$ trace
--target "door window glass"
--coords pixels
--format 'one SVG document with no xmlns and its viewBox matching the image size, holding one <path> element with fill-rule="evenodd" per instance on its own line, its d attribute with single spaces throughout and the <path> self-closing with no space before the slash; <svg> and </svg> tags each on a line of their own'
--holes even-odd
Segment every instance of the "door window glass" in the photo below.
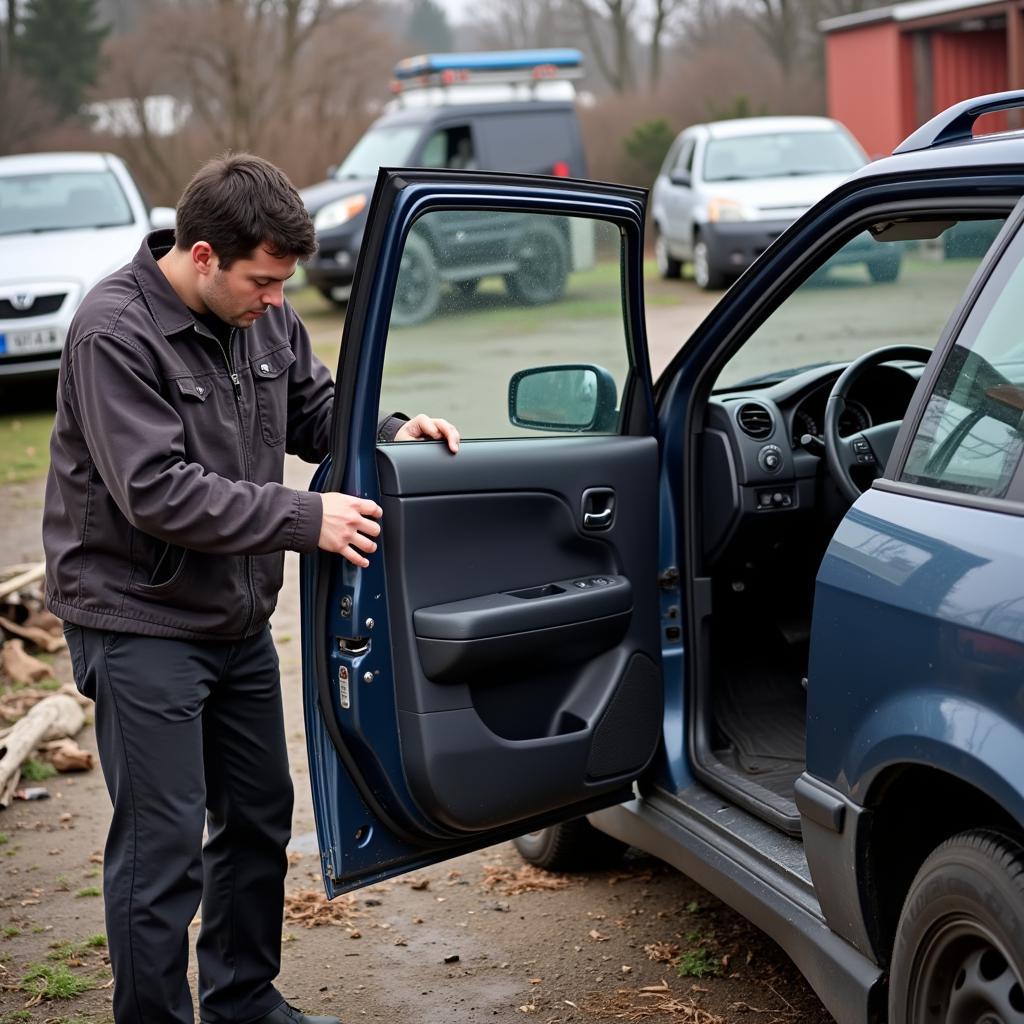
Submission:
<svg viewBox="0 0 1024 1024">
<path fill-rule="evenodd" d="M 887 232 L 882 224 L 857 235 L 834 253 L 765 320 L 722 370 L 714 386 L 719 390 L 778 380 L 815 365 L 847 362 L 884 345 L 909 344 L 934 348 L 948 319 L 1003 222 L 1003 218 L 981 220 L 926 222 Z"/>
<path fill-rule="evenodd" d="M 621 273 L 622 237 L 616 224 L 585 218 L 493 210 L 446 210 L 428 213 L 415 222 L 404 245 L 393 301 L 380 399 L 381 412 L 401 411 L 411 416 L 427 410 L 456 424 L 464 438 L 540 437 L 556 433 L 617 433 L 619 403 L 630 367 Z"/>
<path fill-rule="evenodd" d="M 455 169 L 471 169 L 477 165 L 471 132 L 468 126 L 454 126 L 434 133 L 425 145 L 419 163 L 422 167 L 443 167 Z"/>
<path fill-rule="evenodd" d="M 1024 298 L 1024 239 L 1019 238 L 992 276 L 943 365 L 916 432 L 901 479 L 911 482 L 971 494 L 994 497 L 1004 496 L 1024 450 L 1024 340 L 1020 328 L 1020 312 Z"/>
</svg>

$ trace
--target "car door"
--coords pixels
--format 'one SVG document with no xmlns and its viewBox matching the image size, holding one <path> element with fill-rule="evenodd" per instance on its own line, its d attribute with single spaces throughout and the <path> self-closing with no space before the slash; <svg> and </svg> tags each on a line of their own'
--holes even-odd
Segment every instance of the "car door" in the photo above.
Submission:
<svg viewBox="0 0 1024 1024">
<path fill-rule="evenodd" d="M 622 800 L 655 754 L 662 723 L 657 574 L 659 456 L 644 335 L 641 262 L 645 196 L 643 190 L 505 174 L 385 169 L 377 182 L 345 327 L 337 379 L 331 452 L 311 486 L 374 498 L 384 510 L 379 548 L 366 570 L 323 552 L 302 558 L 303 686 L 313 799 L 326 889 L 332 895 Z M 441 443 L 378 443 L 377 418 L 395 411 L 443 416 L 460 427 L 464 443 L 454 457 Z M 431 315 L 414 322 L 391 313 L 395 295 L 440 287 Z M 578 272 L 573 256 L 583 227 L 600 259 Z M 464 286 L 469 258 L 476 261 L 472 292 Z M 462 234 L 448 230 L 454 214 L 465 218 Z"/>
</svg>

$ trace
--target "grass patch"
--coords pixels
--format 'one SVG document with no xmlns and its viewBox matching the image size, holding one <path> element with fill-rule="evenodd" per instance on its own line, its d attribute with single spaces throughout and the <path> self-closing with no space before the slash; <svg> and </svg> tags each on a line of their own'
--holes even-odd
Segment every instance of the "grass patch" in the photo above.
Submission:
<svg viewBox="0 0 1024 1024">
<path fill-rule="evenodd" d="M 90 948 L 107 948 L 107 938 L 105 934 L 99 933 L 88 937 L 84 941 L 84 945 Z"/>
<path fill-rule="evenodd" d="M 65 961 L 77 959 L 84 955 L 96 950 L 101 950 L 107 948 L 107 940 L 105 934 L 96 934 L 77 942 L 66 940 L 60 940 L 50 943 L 50 952 L 46 955 L 50 961 Z"/>
<path fill-rule="evenodd" d="M 4 832 L 0 832 L 0 845 L 4 845 L 8 843 L 10 838 L 8 833 Z"/>
<path fill-rule="evenodd" d="M 53 422 L 53 413 L 30 413 L 0 418 L 0 483 L 16 483 L 38 478 L 46 473 L 49 465 L 49 439 Z"/>
<path fill-rule="evenodd" d="M 30 758 L 23 763 L 21 770 L 21 774 L 23 779 L 34 782 L 46 780 L 56 776 L 57 772 L 54 766 L 47 762 L 43 762 Z"/>
<path fill-rule="evenodd" d="M 86 887 L 81 889 L 75 893 L 75 898 L 98 897 L 103 893 L 99 887 L 91 886 L 93 887 Z"/>
<path fill-rule="evenodd" d="M 70 999 L 87 991 L 93 987 L 91 981 L 75 974 L 64 964 L 33 964 L 22 978 L 20 984 L 21 991 L 34 995 L 40 1000 Z"/>
<path fill-rule="evenodd" d="M 721 974 L 723 969 L 721 962 L 710 950 L 703 947 L 684 952 L 680 957 L 677 966 L 677 971 L 680 977 L 687 977 L 700 978 L 717 976 Z"/>
<path fill-rule="evenodd" d="M 6 939 L 10 939 L 16 937 L 21 934 L 20 929 L 14 926 L 8 926 L 3 929 L 2 935 Z"/>
<path fill-rule="evenodd" d="M 22 1024 L 31 1020 L 32 1016 L 30 1011 L 24 1010 L 13 1011 L 0 1015 L 0 1024 Z"/>
</svg>

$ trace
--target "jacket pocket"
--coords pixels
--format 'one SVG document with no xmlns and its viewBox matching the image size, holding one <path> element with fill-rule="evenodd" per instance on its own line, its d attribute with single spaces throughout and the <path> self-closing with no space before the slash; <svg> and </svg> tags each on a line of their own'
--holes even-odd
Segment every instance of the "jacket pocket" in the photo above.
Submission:
<svg viewBox="0 0 1024 1024">
<path fill-rule="evenodd" d="M 147 583 L 138 582 L 132 586 L 132 590 L 151 597 L 168 595 L 176 592 L 184 578 L 188 550 L 172 544 L 166 544 L 160 555 Z"/>
<path fill-rule="evenodd" d="M 289 378 L 288 371 L 296 358 L 291 346 L 285 345 L 269 352 L 253 357 L 250 361 L 263 437 L 268 445 L 275 446 L 283 443 L 287 433 Z"/>
</svg>

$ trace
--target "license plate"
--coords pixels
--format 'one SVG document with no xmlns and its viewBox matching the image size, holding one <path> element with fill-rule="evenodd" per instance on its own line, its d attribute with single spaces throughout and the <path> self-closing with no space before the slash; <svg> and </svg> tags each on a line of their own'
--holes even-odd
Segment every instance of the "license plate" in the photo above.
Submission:
<svg viewBox="0 0 1024 1024">
<path fill-rule="evenodd" d="M 13 355 L 48 351 L 59 349 L 62 344 L 62 337 L 60 332 L 53 328 L 0 333 L 0 354 L 9 354 Z"/>
</svg>

